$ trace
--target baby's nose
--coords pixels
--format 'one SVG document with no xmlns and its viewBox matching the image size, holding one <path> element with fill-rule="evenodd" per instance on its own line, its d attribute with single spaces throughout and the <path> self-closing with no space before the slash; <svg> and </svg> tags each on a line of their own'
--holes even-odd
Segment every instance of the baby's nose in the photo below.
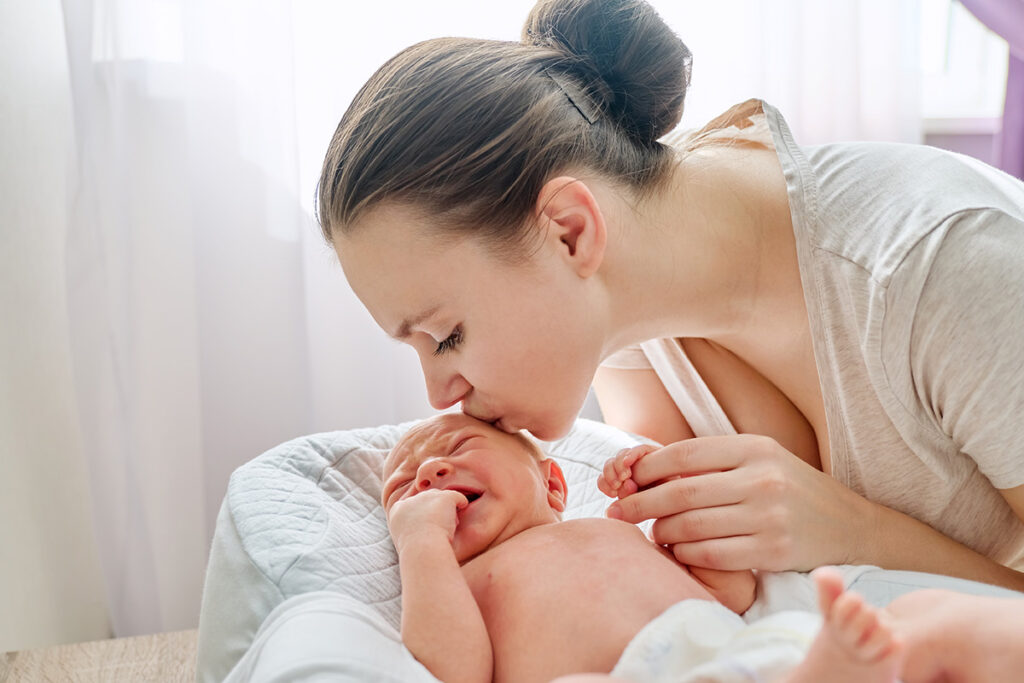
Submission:
<svg viewBox="0 0 1024 683">
<path fill-rule="evenodd" d="M 438 486 L 440 481 L 447 477 L 452 473 L 453 469 L 450 463 L 437 459 L 432 459 L 423 463 L 420 467 L 417 474 L 417 489 L 424 490 Z"/>
</svg>

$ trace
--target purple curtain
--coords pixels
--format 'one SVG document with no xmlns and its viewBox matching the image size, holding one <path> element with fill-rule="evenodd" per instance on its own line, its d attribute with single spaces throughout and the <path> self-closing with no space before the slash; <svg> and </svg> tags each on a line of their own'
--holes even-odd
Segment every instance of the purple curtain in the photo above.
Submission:
<svg viewBox="0 0 1024 683">
<path fill-rule="evenodd" d="M 1001 169 L 1024 180 L 1024 0 L 960 0 L 962 4 L 990 29 L 1008 42 L 1010 51 L 1007 86 L 1001 132 L 997 141 L 997 160 Z"/>
</svg>

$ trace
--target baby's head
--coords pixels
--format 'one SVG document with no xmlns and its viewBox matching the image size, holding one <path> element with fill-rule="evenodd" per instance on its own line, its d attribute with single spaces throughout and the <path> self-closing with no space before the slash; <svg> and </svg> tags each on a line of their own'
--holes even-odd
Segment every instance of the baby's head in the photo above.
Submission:
<svg viewBox="0 0 1024 683">
<path fill-rule="evenodd" d="M 454 489 L 465 495 L 470 504 L 459 510 L 453 546 L 458 561 L 462 563 L 529 528 L 559 521 L 565 506 L 566 484 L 560 468 L 553 460 L 546 458 L 535 443 L 522 433 L 508 434 L 487 423 L 460 413 L 447 413 L 425 420 L 411 428 L 385 458 L 383 469 L 382 503 L 388 516 L 394 503 L 430 489 Z"/>
</svg>

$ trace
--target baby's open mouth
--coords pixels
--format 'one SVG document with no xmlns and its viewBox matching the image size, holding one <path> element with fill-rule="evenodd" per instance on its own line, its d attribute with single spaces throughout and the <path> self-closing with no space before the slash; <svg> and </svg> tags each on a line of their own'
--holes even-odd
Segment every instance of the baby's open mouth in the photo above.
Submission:
<svg viewBox="0 0 1024 683">
<path fill-rule="evenodd" d="M 455 486 L 448 489 L 453 490 L 463 494 L 466 498 L 468 503 L 472 503 L 481 497 L 483 494 L 482 492 L 471 490 L 471 489 Z"/>
</svg>

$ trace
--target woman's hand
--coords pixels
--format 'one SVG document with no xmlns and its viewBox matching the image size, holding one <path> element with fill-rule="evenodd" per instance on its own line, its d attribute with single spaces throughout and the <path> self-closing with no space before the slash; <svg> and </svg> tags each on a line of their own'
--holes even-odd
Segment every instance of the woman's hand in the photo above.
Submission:
<svg viewBox="0 0 1024 683">
<path fill-rule="evenodd" d="M 676 558 L 684 564 L 723 570 L 808 570 L 820 565 L 849 563 L 858 560 L 861 547 L 871 535 L 875 506 L 825 474 L 802 461 L 770 438 L 752 434 L 696 438 L 673 443 L 645 455 L 630 466 L 630 478 L 641 490 L 622 497 L 608 508 L 608 516 L 634 523 L 653 518 L 652 534 L 654 542 L 671 547 Z"/>
</svg>

